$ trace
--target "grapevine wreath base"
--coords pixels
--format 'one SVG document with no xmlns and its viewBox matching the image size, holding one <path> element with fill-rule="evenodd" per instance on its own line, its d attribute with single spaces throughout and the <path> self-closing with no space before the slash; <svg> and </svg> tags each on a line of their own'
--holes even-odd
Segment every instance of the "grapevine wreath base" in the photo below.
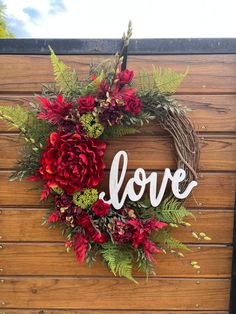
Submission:
<svg viewBox="0 0 236 314">
<path fill-rule="evenodd" d="M 124 38 L 124 44 L 120 52 L 116 54 L 114 60 L 107 60 L 97 65 L 91 65 L 89 76 L 84 79 L 79 79 L 76 73 L 59 60 L 50 47 L 51 57 L 56 82 L 56 86 L 43 86 L 42 95 L 38 96 L 39 104 L 31 104 L 30 111 L 25 111 L 19 106 L 0 106 L 0 117 L 19 130 L 20 136 L 26 140 L 22 154 L 22 159 L 17 162 L 16 172 L 12 175 L 11 180 L 25 178 L 39 181 L 41 190 L 41 201 L 47 201 L 49 209 L 44 221 L 51 227 L 59 226 L 66 238 L 65 246 L 67 251 L 73 249 L 79 263 L 86 262 L 91 265 L 99 255 L 114 275 L 123 276 L 135 281 L 132 275 L 133 265 L 148 276 L 154 274 L 154 266 L 159 253 L 169 253 L 179 257 L 183 257 L 181 250 L 190 250 L 187 246 L 171 236 L 171 229 L 178 227 L 189 227 L 193 237 L 211 240 L 205 233 L 197 233 L 192 230 L 190 223 L 185 221 L 186 217 L 193 216 L 176 196 L 184 195 L 191 184 L 196 185 L 197 171 L 199 160 L 199 143 L 191 123 L 185 115 L 186 109 L 179 105 L 171 96 L 187 74 L 175 73 L 171 70 L 154 67 L 151 75 L 143 71 L 135 76 L 132 70 L 122 69 L 123 51 L 127 48 L 131 34 L 131 25 L 128 31 Z M 153 120 L 160 124 L 172 137 L 177 156 L 177 165 L 185 179 L 178 181 L 179 185 L 168 194 L 161 202 L 154 204 L 149 196 L 141 197 L 144 191 L 137 192 L 129 190 L 123 203 L 116 197 L 116 203 L 108 200 L 108 196 L 98 192 L 98 188 L 103 179 L 105 166 L 103 160 L 106 149 L 106 142 L 113 137 L 122 136 L 139 132 L 141 127 Z M 144 170 L 139 167 L 136 174 L 136 179 L 130 183 L 139 183 L 139 189 L 143 190 Z M 110 175 L 110 194 L 113 194 L 112 183 L 118 184 L 112 169 Z M 122 151 L 114 158 L 114 170 L 120 157 L 126 157 L 126 153 Z M 190 261 L 190 265 L 197 269 L 200 267 L 196 261 Z M 169 178 L 173 178 L 169 171 Z"/>
</svg>

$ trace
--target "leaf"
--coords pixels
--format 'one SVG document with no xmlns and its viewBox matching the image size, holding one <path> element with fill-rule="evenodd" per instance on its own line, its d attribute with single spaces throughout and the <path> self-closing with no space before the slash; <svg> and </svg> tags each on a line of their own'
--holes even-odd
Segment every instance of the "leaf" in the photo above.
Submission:
<svg viewBox="0 0 236 314">
<path fill-rule="evenodd" d="M 130 126 L 119 125 L 115 125 L 113 126 L 109 126 L 105 128 L 104 134 L 104 138 L 115 137 L 121 137 L 127 135 L 135 134 L 141 132 L 138 129 Z"/>
<path fill-rule="evenodd" d="M 98 89 L 99 88 L 101 83 L 104 78 L 105 75 L 103 71 L 102 71 L 99 76 L 97 76 L 95 80 L 92 81 L 87 85 L 83 88 L 81 90 L 81 94 L 84 98 L 85 97 L 89 95 L 93 95 L 97 93 Z"/>
<path fill-rule="evenodd" d="M 112 273 L 116 276 L 117 274 L 121 277 L 125 277 L 130 280 L 136 283 L 137 283 L 135 279 L 133 278 L 132 273 L 132 253 L 130 250 L 126 249 L 122 246 L 119 246 L 111 242 L 107 242 L 102 245 L 102 248 L 100 252 L 107 264 Z"/>
<path fill-rule="evenodd" d="M 77 85 L 77 81 L 76 72 L 71 70 L 70 68 L 57 58 L 52 48 L 49 45 L 49 47 L 51 54 L 51 61 L 53 68 L 55 78 L 57 86 L 60 87 L 62 93 L 64 94 L 68 94 L 76 92 L 78 88 Z"/>
<path fill-rule="evenodd" d="M 159 210 L 155 211 L 155 212 L 156 219 L 169 223 L 173 223 L 178 224 L 184 223 L 184 218 L 188 216 L 193 216 L 191 217 L 195 218 L 193 214 L 189 211 L 180 203 L 176 200 L 169 200 L 165 199 L 161 204 L 161 206 Z"/>
<path fill-rule="evenodd" d="M 172 70 L 173 69 L 167 68 L 161 69 L 163 68 L 153 66 L 153 73 L 154 85 L 159 89 L 160 93 L 165 94 L 171 94 L 175 92 L 177 88 L 181 83 L 186 76 L 188 72 L 188 68 L 184 73 L 177 73 Z"/>
<path fill-rule="evenodd" d="M 18 105 L 14 106 L 0 106 L 0 119 L 5 120 L 8 124 L 10 127 L 17 128 L 24 131 L 24 126 L 29 116 L 28 112 L 22 109 L 22 107 Z"/>
<path fill-rule="evenodd" d="M 152 239 L 160 245 L 167 248 L 168 249 L 179 249 L 186 250 L 190 251 L 190 249 L 184 244 L 177 239 L 173 237 L 170 235 L 170 231 L 165 228 L 166 229 L 161 229 L 156 233 L 152 236 Z"/>
<path fill-rule="evenodd" d="M 137 84 L 140 90 L 143 91 L 157 90 L 160 94 L 166 95 L 173 94 L 186 76 L 188 72 L 188 68 L 184 73 L 177 73 L 172 70 L 173 69 L 167 68 L 155 67 L 153 64 L 153 72 L 150 74 L 144 70 L 139 73 L 138 76 L 138 80 Z"/>
</svg>

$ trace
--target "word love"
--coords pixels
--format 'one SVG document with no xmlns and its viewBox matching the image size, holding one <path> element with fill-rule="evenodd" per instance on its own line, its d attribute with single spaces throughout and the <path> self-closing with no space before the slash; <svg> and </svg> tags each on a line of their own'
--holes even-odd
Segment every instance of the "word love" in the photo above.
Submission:
<svg viewBox="0 0 236 314">
<path fill-rule="evenodd" d="M 126 185 L 122 196 L 119 201 L 119 193 L 123 184 L 125 177 L 127 169 L 128 161 L 128 154 L 124 151 L 118 151 L 113 160 L 110 172 L 109 182 L 109 186 L 110 200 L 104 200 L 105 192 L 100 192 L 99 198 L 103 200 L 107 203 L 113 205 L 114 208 L 118 210 L 118 209 L 122 208 L 127 197 L 132 201 L 137 201 L 141 199 L 144 193 L 147 184 L 150 184 L 150 201 L 152 206 L 156 207 L 160 204 L 162 200 L 169 180 L 171 181 L 171 185 L 172 191 L 176 198 L 183 199 L 187 197 L 195 186 L 197 186 L 197 182 L 195 181 L 190 182 L 186 189 L 181 194 L 179 186 L 180 183 L 185 180 L 186 176 L 185 170 L 181 169 L 176 170 L 172 176 L 170 169 L 168 168 L 165 169 L 164 174 L 160 188 L 157 194 L 157 172 L 152 172 L 148 177 L 143 168 L 138 168 L 134 173 L 133 178 L 129 179 Z M 119 175 L 120 162 L 123 156 L 123 164 L 121 168 L 120 178 Z M 138 194 L 135 191 L 135 185 L 140 187 Z"/>
</svg>

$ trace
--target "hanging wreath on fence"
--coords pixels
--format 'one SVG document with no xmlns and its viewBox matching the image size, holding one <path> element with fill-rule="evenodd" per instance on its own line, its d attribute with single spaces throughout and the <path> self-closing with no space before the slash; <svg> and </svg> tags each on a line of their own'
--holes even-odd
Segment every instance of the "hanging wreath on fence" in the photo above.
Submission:
<svg viewBox="0 0 236 314">
<path fill-rule="evenodd" d="M 40 104 L 31 104 L 31 110 L 25 111 L 19 106 L 0 106 L 0 117 L 19 130 L 26 143 L 22 152 L 22 158 L 10 180 L 27 178 L 27 180 L 39 180 L 41 189 L 41 201 L 46 201 L 49 209 L 44 221 L 51 227 L 60 226 L 66 238 L 65 244 L 67 251 L 73 249 L 79 262 L 93 263 L 99 255 L 115 275 L 123 276 L 135 281 L 132 275 L 132 268 L 134 264 L 147 275 L 154 274 L 154 266 L 157 253 L 169 253 L 179 257 L 184 257 L 181 251 L 189 248 L 171 235 L 172 228 L 180 226 L 191 227 L 190 223 L 185 221 L 186 217 L 194 215 L 183 206 L 181 199 L 186 198 L 196 184 L 199 156 L 199 146 L 198 139 L 190 121 L 186 116 L 186 109 L 179 105 L 171 96 L 187 74 L 175 73 L 171 70 L 154 67 L 151 75 L 143 71 L 135 77 L 132 70 L 122 69 L 123 51 L 127 48 L 131 34 L 131 25 L 124 37 L 124 44 L 121 52 L 116 54 L 113 61 L 105 61 L 97 65 L 91 65 L 88 78 L 79 80 L 76 73 L 59 60 L 50 47 L 51 57 L 56 83 L 56 87 L 44 86 L 42 93 L 38 98 Z M 159 193 L 157 193 L 157 175 L 153 172 L 148 177 L 142 167 L 136 170 L 133 177 L 127 183 L 120 199 L 119 192 L 124 178 L 128 160 L 127 154 L 123 151 L 118 152 L 114 158 L 111 168 L 109 185 L 110 191 L 110 199 L 98 188 L 104 177 L 104 164 L 103 159 L 106 149 L 106 143 L 111 138 L 140 132 L 140 128 L 151 121 L 156 121 L 172 136 L 177 156 L 178 169 L 173 176 L 169 169 L 165 170 L 163 179 Z M 168 179 L 172 183 L 172 191 L 163 198 Z M 205 233 L 197 233 L 191 230 L 194 237 L 211 240 Z M 150 196 L 145 198 L 144 193 L 147 183 L 150 187 Z M 200 267 L 195 260 L 189 263 L 196 269 Z M 133 186 L 138 186 L 138 193 Z M 122 173 L 119 178 L 119 167 Z"/>
</svg>

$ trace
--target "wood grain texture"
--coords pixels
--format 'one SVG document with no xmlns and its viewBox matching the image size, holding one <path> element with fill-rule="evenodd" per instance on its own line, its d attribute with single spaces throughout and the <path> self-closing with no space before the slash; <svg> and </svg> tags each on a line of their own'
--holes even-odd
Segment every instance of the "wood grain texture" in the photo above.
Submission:
<svg viewBox="0 0 236 314">
<path fill-rule="evenodd" d="M 186 202 L 186 206 L 193 208 L 233 208 L 235 199 L 236 175 L 235 173 L 203 173 L 198 181 L 198 185 L 194 190 L 192 194 Z M 10 182 L 8 179 L 11 173 L 10 171 L 0 171 L 0 206 L 24 206 L 22 207 L 38 206 L 39 204 L 40 192 L 31 189 L 38 187 L 36 183 L 30 182 L 24 180 L 20 182 L 16 181 Z M 108 191 L 108 174 L 106 173 L 102 184 L 98 189 Z M 134 173 L 132 172 L 127 172 L 127 179 Z"/>
<path fill-rule="evenodd" d="M 236 88 L 236 55 L 162 55 L 156 56 L 129 56 L 128 61 L 128 68 L 132 68 L 136 72 L 144 69 L 150 72 L 153 64 L 163 67 L 170 67 L 176 71 L 184 71 L 189 68 L 188 75 L 178 90 L 179 93 L 218 93 L 234 93 Z M 0 65 L 1 69 L 0 76 L 0 90 L 3 92 L 39 92 L 41 88 L 41 83 L 49 83 L 53 81 L 52 69 L 49 56 L 29 55 L 0 55 Z M 104 60 L 104 56 L 75 56 L 61 56 L 62 60 L 76 70 L 83 72 L 88 72 L 90 62 L 96 62 L 100 60 Z"/>
<path fill-rule="evenodd" d="M 230 280 L 226 279 L 159 279 L 140 279 L 138 286 L 124 279 L 114 279 L 66 278 L 62 279 L 57 277 L 49 278 L 11 277 L 4 277 L 0 285 L 0 293 L 1 297 L 0 304 L 4 301 L 4 308 L 31 308 L 40 309 L 45 308 L 88 309 L 112 309 L 116 310 L 127 309 L 164 310 L 199 310 L 228 310 L 229 298 Z"/>
<path fill-rule="evenodd" d="M 0 216 L 0 232 L 1 240 L 5 242 L 11 241 L 16 242 L 60 242 L 64 241 L 59 229 L 49 229 L 45 226 L 41 225 L 42 218 L 45 214 L 45 210 L 41 209 L 2 209 Z M 188 219 L 192 226 L 191 228 L 182 227 L 177 229 L 173 227 L 173 234 L 181 241 L 187 243 L 206 243 L 205 240 L 199 241 L 191 235 L 191 230 L 198 232 L 206 231 L 213 240 L 209 243 L 228 244 L 232 244 L 233 228 L 233 219 L 234 211 L 226 210 L 216 209 L 218 210 L 192 210 L 192 212 L 195 216 L 196 220 L 192 219 Z"/>
<path fill-rule="evenodd" d="M 176 95 L 174 96 L 179 102 L 179 103 L 188 108 L 192 110 L 187 114 L 191 120 L 195 128 L 199 132 L 236 132 L 236 95 Z M 37 102 L 37 98 L 32 96 L 15 96 L 10 94 L 5 96 L 0 94 L 0 105 L 14 105 L 18 104 L 26 109 L 29 107 L 29 102 Z M 164 132 L 157 123 L 152 123 L 150 126 L 146 125 L 145 128 L 142 128 L 142 134 L 159 134 L 160 132 Z M 0 132 L 5 132 L 9 131 L 7 126 L 5 122 L 0 121 Z M 16 129 L 11 129 L 10 132 L 16 132 Z"/>
<path fill-rule="evenodd" d="M 173 143 L 171 138 L 163 136 L 126 136 L 125 140 L 122 138 L 111 139 L 111 141 L 107 142 L 107 147 L 104 159 L 105 164 L 108 170 L 116 153 L 121 150 L 126 150 L 129 159 L 128 164 L 128 169 L 135 169 L 141 167 L 145 169 L 163 169 L 167 168 L 176 169 L 176 162 L 175 158 L 176 154 L 173 147 Z M 236 137 L 229 137 L 208 135 L 200 138 L 201 148 L 200 171 L 211 170 L 219 170 L 232 171 L 236 170 L 236 160 L 235 156 L 236 150 Z M 13 169 L 17 160 L 21 158 L 20 152 L 22 148 L 23 140 L 20 140 L 18 136 L 14 134 L 0 134 L 0 169 Z"/>
<path fill-rule="evenodd" d="M 44 309 L 40 310 L 26 309 L 20 310 L 22 309 L 3 309 L 5 314 L 228 314 L 228 312 L 226 311 L 196 311 L 155 311 L 135 310 L 136 311 L 130 310 L 118 310 L 120 311 L 108 310 L 64 310 L 56 309 L 50 310 Z"/>
<path fill-rule="evenodd" d="M 113 274 L 105 268 L 105 265 L 98 259 L 94 266 L 89 268 L 86 263 L 79 265 L 73 252 L 67 253 L 63 244 L 47 243 L 24 243 L 2 243 L 3 249 L 0 250 L 0 268 L 3 270 L 1 275 L 22 276 L 62 276 L 99 277 L 113 277 Z M 155 270 L 158 277 L 190 277 L 213 278 L 231 278 L 231 270 L 232 248 L 224 246 L 190 245 L 191 252 L 183 251 L 185 258 L 177 258 L 170 254 L 160 254 L 156 255 L 157 264 Z M 197 260 L 201 267 L 198 271 L 190 265 L 191 261 L 195 261 Z M 145 277 L 142 273 L 135 272 L 135 275 Z"/>
</svg>

